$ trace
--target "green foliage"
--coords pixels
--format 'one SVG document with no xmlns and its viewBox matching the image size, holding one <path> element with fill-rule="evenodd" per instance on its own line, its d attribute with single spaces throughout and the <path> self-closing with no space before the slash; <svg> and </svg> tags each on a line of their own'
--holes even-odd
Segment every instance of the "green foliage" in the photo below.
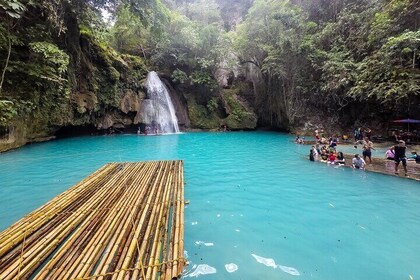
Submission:
<svg viewBox="0 0 420 280">
<path fill-rule="evenodd" d="M 6 14 L 10 17 L 15 19 L 19 19 L 24 11 L 25 11 L 25 7 L 23 3 L 19 1 L 15 0 L 0 0 L 0 9 L 4 10 Z"/>
<path fill-rule="evenodd" d="M 205 106 L 197 104 L 193 96 L 187 96 L 188 104 L 188 111 L 191 124 L 194 127 L 205 129 L 210 129 L 219 127 L 221 123 L 220 119 L 214 111 L 209 111 Z"/>
<path fill-rule="evenodd" d="M 222 94 L 225 101 L 230 112 L 228 116 L 224 121 L 230 129 L 244 129 L 242 128 L 251 129 L 255 129 L 257 121 L 256 116 L 252 113 L 247 111 L 247 109 L 239 101 L 237 96 L 240 90 L 238 87 L 233 89 L 225 89 Z"/>
<path fill-rule="evenodd" d="M 181 83 L 185 83 L 188 79 L 188 78 L 187 74 L 183 71 L 178 69 L 175 69 L 172 73 L 171 78 L 173 82 Z"/>
<path fill-rule="evenodd" d="M 409 100 L 418 100 L 419 92 L 419 56 L 420 40 L 418 30 L 420 6 L 416 0 L 358 1 L 342 0 L 325 1 L 321 0 L 305 1 L 299 0 L 283 1 L 256 0 L 250 10 L 246 19 L 232 36 L 235 48 L 243 65 L 250 65 L 260 73 L 260 82 L 257 86 L 258 95 L 256 101 L 261 119 L 271 125 L 294 124 L 304 115 L 305 104 L 315 104 L 319 110 L 327 109 L 329 115 L 347 114 L 345 109 L 358 104 L 361 112 L 366 104 L 387 104 L 382 108 L 392 108 Z"/>
<path fill-rule="evenodd" d="M 218 107 L 218 98 L 214 97 L 212 98 L 208 101 L 207 106 L 206 106 L 209 111 L 215 111 Z"/>
<path fill-rule="evenodd" d="M 114 24 L 110 30 L 110 40 L 111 44 L 114 48 L 120 52 L 125 53 L 141 53 L 141 47 L 145 42 L 145 36 L 147 32 L 146 28 L 144 27 L 140 18 L 133 14 L 128 6 L 122 6 L 117 10 L 116 20 Z"/>
<path fill-rule="evenodd" d="M 126 79 L 134 88 L 147 70 L 145 61 L 170 74 L 172 81 L 203 93 L 202 100 L 193 113 L 198 123 L 217 110 L 217 84 L 213 76 L 217 68 L 238 69 L 238 62 L 255 81 L 257 110 L 264 123 L 277 126 L 298 124 L 312 103 L 329 114 L 345 114 L 366 104 L 381 104 L 388 108 L 410 100 L 418 101 L 420 80 L 420 39 L 419 22 L 420 6 L 417 0 L 245 0 L 241 1 L 203 0 L 73 0 L 42 0 L 38 1 L 0 0 L 0 13 L 3 17 L 0 23 L 0 61 L 7 61 L 4 70 L 4 91 L 0 93 L 0 122 L 6 122 L 21 114 L 58 114 L 67 103 L 70 83 L 74 90 L 100 92 L 99 105 L 109 108 L 116 106 L 119 80 Z M 241 106 L 237 107 L 230 97 L 226 97 L 226 102 L 232 101 L 229 119 L 237 123 L 253 118 Z M 112 22 L 104 23 L 100 8 L 111 13 Z M 241 16 L 244 20 L 237 26 L 237 21 Z M 203 128 L 211 123 L 202 123 Z"/>
<path fill-rule="evenodd" d="M 263 83 L 259 84 L 257 98 L 258 110 L 260 117 L 272 125 L 277 125 L 286 119 L 293 123 L 301 112 L 301 97 L 305 92 L 304 78 L 311 69 L 311 66 L 305 52 L 311 44 L 306 35 L 305 31 L 315 28 L 314 23 L 310 21 L 309 25 L 305 25 L 306 17 L 299 7 L 292 5 L 290 1 L 285 0 L 279 1 L 256 0 L 250 10 L 247 18 L 238 28 L 238 34 L 234 39 L 235 47 L 238 51 L 243 64 L 252 65 L 260 71 Z"/>
<path fill-rule="evenodd" d="M 357 73 L 358 75 L 356 86 L 349 91 L 350 95 L 356 98 L 362 99 L 373 98 L 383 103 L 392 102 L 398 100 L 420 95 L 420 72 L 418 68 L 418 60 L 420 56 L 418 52 L 420 48 L 420 31 L 415 32 L 407 31 L 396 37 L 390 37 L 386 43 L 373 55 L 365 58 L 359 65 Z"/>
<path fill-rule="evenodd" d="M 180 5 L 172 1 L 166 1 L 173 7 L 177 7 L 169 13 L 169 19 L 170 23 L 163 30 L 162 36 L 147 41 L 154 42 L 154 46 L 147 48 L 153 50 L 151 53 L 151 62 L 162 69 L 167 69 L 167 72 L 173 73 L 173 80 L 190 85 L 203 86 L 210 90 L 209 92 L 214 92 L 217 87 L 217 83 L 213 77 L 213 73 L 222 63 L 226 65 L 227 57 L 229 54 L 229 45 L 228 38 L 224 33 L 222 20 L 217 6 L 214 0 L 208 1 L 199 0 L 195 1 L 187 1 Z M 182 68 L 183 73 L 179 72 Z"/>
<path fill-rule="evenodd" d="M 207 86 L 210 90 L 214 90 L 217 86 L 217 82 L 214 79 L 209 73 L 202 71 L 194 71 L 190 76 L 191 83 L 197 85 L 202 85 Z"/>
<path fill-rule="evenodd" d="M 326 60 L 322 66 L 322 85 L 321 89 L 325 92 L 340 95 L 342 91 L 350 88 L 353 84 L 355 80 L 355 72 L 357 66 L 351 55 L 350 51 L 344 51 L 340 50 L 335 46 L 331 51 L 326 54 Z"/>
<path fill-rule="evenodd" d="M 31 50 L 35 53 L 42 55 L 42 57 L 49 65 L 50 63 L 55 70 L 56 68 L 56 72 L 60 77 L 66 71 L 69 63 L 69 56 L 55 45 L 51 43 L 45 42 L 34 42 L 29 44 Z"/>
<path fill-rule="evenodd" d="M 15 107 L 13 102 L 8 100 L 0 100 L 0 125 L 3 126 L 7 126 L 10 122 L 17 114 L 18 113 Z"/>
</svg>

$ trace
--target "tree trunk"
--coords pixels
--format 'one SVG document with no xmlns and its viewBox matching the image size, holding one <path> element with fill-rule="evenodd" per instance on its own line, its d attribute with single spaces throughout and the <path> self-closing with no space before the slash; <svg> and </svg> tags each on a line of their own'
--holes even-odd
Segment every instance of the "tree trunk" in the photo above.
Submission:
<svg viewBox="0 0 420 280">
<path fill-rule="evenodd" d="M 8 29 L 8 53 L 5 64 L 2 74 L 2 76 L 0 82 L 0 95 L 1 95 L 3 83 L 4 83 L 5 75 L 8 65 L 10 59 L 12 43 L 11 40 L 10 29 Z"/>
</svg>

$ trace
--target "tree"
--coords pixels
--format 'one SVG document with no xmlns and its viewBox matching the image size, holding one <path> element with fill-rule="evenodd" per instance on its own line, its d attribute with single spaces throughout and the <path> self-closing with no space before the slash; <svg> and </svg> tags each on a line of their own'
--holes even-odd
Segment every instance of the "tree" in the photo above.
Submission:
<svg viewBox="0 0 420 280">
<path fill-rule="evenodd" d="M 288 1 L 277 1 L 257 0 L 251 8 L 248 17 L 238 28 L 238 35 L 235 40 L 235 45 L 239 55 L 239 60 L 246 64 L 252 64 L 258 71 L 261 78 L 257 83 L 257 109 L 263 121 L 271 125 L 287 127 L 296 123 L 304 112 L 305 81 L 306 67 L 310 64 L 304 54 L 306 39 L 305 33 L 311 24 L 305 25 L 306 18 L 302 10 Z"/>
<path fill-rule="evenodd" d="M 0 81 L 0 97 L 1 95 L 2 89 L 6 73 L 10 58 L 12 46 L 12 42 L 14 38 L 11 33 L 12 30 L 15 26 L 25 10 L 25 6 L 20 2 L 16 0 L 7 1 L 1 0 L 0 3 L 0 16 L 6 20 L 0 25 L 0 30 L 3 35 L 1 42 L 3 46 L 5 40 L 7 43 L 7 54 Z"/>
</svg>

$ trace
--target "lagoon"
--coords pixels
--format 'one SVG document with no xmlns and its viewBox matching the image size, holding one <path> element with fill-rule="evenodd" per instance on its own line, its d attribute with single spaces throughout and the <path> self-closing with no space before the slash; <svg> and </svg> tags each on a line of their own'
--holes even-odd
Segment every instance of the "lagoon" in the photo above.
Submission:
<svg viewBox="0 0 420 280">
<path fill-rule="evenodd" d="M 309 162 L 305 157 L 309 150 L 308 146 L 296 145 L 290 141 L 294 137 L 274 132 L 248 132 L 206 133 L 202 132 L 159 136 L 126 135 L 77 137 L 30 145 L 0 155 L 0 231 L 65 190 L 108 162 L 171 159 L 183 159 L 185 167 L 185 196 L 190 202 L 185 211 L 185 248 L 190 263 L 186 270 L 185 277 L 197 277 L 201 279 L 323 279 L 409 279 L 410 274 L 414 279 L 420 278 L 420 241 L 420 185 L 417 181 L 403 180 L 395 177 Z"/>
</svg>

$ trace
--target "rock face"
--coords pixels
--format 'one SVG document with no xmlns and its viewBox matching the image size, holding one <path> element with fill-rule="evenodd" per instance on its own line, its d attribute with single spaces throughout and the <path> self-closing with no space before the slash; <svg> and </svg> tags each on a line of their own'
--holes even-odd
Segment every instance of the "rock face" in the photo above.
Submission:
<svg viewBox="0 0 420 280">
<path fill-rule="evenodd" d="M 122 97 L 120 101 L 119 106 L 120 109 L 123 113 L 127 114 L 130 112 L 139 112 L 141 106 L 141 102 L 144 98 L 144 93 L 143 95 L 140 91 L 140 95 L 131 90 L 127 90 Z"/>
<path fill-rule="evenodd" d="M 217 81 L 220 87 L 224 88 L 228 88 L 232 86 L 232 83 L 234 79 L 234 73 L 232 70 L 224 69 L 217 69 L 215 72 L 215 78 Z"/>
<path fill-rule="evenodd" d="M 225 125 L 231 130 L 252 130 L 256 128 L 258 119 L 253 108 L 253 93 L 252 89 L 246 82 L 237 82 L 236 84 L 232 84 L 229 89 L 221 89 L 218 93 L 214 94 L 206 93 L 204 89 L 196 88 L 191 88 L 187 90 L 185 94 L 187 98 L 189 116 L 192 128 L 209 129 L 211 130 L 218 129 Z"/>
<path fill-rule="evenodd" d="M 124 128 L 139 123 L 138 116 L 141 103 L 144 98 L 144 91 L 141 84 L 147 73 L 144 63 L 140 58 L 126 55 L 120 55 L 113 50 L 102 46 L 90 35 L 86 33 L 69 30 L 68 34 L 79 37 L 71 39 L 79 45 L 70 45 L 67 52 L 71 55 L 68 70 L 68 79 L 70 86 L 68 99 L 58 105 L 56 100 L 54 105 L 61 110 L 57 113 L 58 108 L 52 113 L 47 107 L 34 111 L 30 117 L 16 118 L 8 127 L 0 127 L 5 132 L 0 135 L 0 152 L 21 146 L 29 142 L 49 140 L 59 129 L 74 127 L 92 127 L 92 129 L 103 130 L 110 128 Z"/>
<path fill-rule="evenodd" d="M 71 98 L 72 103 L 76 105 L 76 110 L 81 114 L 83 114 L 90 111 L 94 111 L 97 105 L 98 101 L 96 94 L 93 92 L 76 92 L 72 93 Z"/>
<path fill-rule="evenodd" d="M 247 100 L 241 96 L 242 93 L 240 89 L 231 89 L 229 90 L 224 90 L 222 94 L 226 110 L 228 113 L 227 119 L 224 119 L 225 123 L 229 129 L 237 130 L 242 129 L 247 129 L 249 130 L 257 128 L 257 116 Z"/>
<path fill-rule="evenodd" d="M 1 152 L 17 148 L 22 146 L 29 142 L 42 142 L 50 140 L 55 138 L 54 133 L 55 129 L 45 130 L 41 130 L 36 127 L 36 121 L 32 122 L 29 121 L 25 122 L 22 121 L 15 125 L 7 128 L 7 133 L 4 133 L 0 138 L 0 152 Z"/>
</svg>

